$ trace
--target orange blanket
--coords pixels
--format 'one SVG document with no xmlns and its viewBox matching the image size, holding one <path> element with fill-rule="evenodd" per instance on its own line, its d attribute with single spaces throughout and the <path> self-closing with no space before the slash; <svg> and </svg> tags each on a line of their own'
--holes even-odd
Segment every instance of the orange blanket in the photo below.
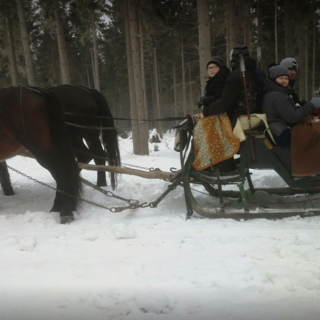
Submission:
<svg viewBox="0 0 320 320">
<path fill-rule="evenodd" d="M 202 170 L 227 159 L 231 158 L 239 150 L 240 144 L 240 140 L 233 135 L 232 127 L 228 116 L 227 113 L 216 115 L 200 119 L 194 128 L 193 135 L 193 144 L 195 157 L 195 161 L 193 163 L 193 167 L 197 170 Z"/>
<path fill-rule="evenodd" d="M 292 175 L 299 177 L 320 174 L 320 122 L 315 122 L 310 117 L 300 123 L 295 125 L 292 129 L 291 147 Z"/>
</svg>

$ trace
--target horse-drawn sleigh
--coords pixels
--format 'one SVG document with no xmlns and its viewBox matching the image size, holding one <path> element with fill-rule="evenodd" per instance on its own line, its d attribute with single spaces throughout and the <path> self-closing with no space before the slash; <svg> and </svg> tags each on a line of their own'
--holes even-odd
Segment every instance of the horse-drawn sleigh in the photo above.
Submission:
<svg viewBox="0 0 320 320">
<path fill-rule="evenodd" d="M 310 195 L 320 193 L 320 177 L 316 176 L 301 178 L 294 177 L 291 173 L 290 157 L 287 148 L 272 146 L 267 139 L 264 128 L 256 128 L 252 135 L 243 142 L 240 149 L 237 168 L 230 172 L 224 172 L 218 169 L 201 171 L 193 169 L 194 154 L 191 143 L 180 149 L 181 169 L 171 172 L 155 171 L 149 172 L 121 167 L 120 156 L 114 122 L 107 104 L 102 95 L 96 91 L 81 87 L 67 86 L 56 87 L 48 90 L 19 86 L 0 91 L 0 159 L 4 160 L 17 154 L 27 155 L 26 151 L 51 173 L 57 183 L 56 197 L 51 211 L 59 211 L 62 223 L 73 221 L 73 214 L 81 200 L 81 181 L 93 185 L 80 177 L 79 173 L 81 169 L 96 170 L 98 175 L 97 189 L 107 194 L 109 193 L 100 187 L 106 185 L 105 172 L 110 172 L 112 189 L 116 188 L 116 173 L 137 175 L 144 178 L 165 180 L 169 182 L 167 189 L 154 201 L 148 204 L 117 197 L 128 202 L 126 209 L 149 207 L 156 207 L 169 192 L 180 185 L 184 190 L 188 218 L 192 217 L 193 211 L 204 217 L 242 219 L 267 218 L 273 219 L 299 215 L 303 217 L 320 214 L 320 208 L 312 207 L 312 199 L 302 200 L 297 195 Z M 283 188 L 255 188 L 251 178 L 252 170 L 274 169 L 289 187 Z M 6 163 L 2 162 L 0 169 L 0 179 L 5 194 L 13 194 Z M 191 127 L 188 123 L 178 128 L 179 135 L 188 137 L 188 142 L 192 140 Z M 268 194 L 281 195 L 281 202 L 268 199 Z M 88 164 L 94 158 L 96 165 Z M 101 148 L 100 133 L 104 149 Z M 109 166 L 103 165 L 107 159 Z M 297 208 L 300 203 L 305 207 Z M 116 207 L 112 211 L 119 211 Z"/>
</svg>

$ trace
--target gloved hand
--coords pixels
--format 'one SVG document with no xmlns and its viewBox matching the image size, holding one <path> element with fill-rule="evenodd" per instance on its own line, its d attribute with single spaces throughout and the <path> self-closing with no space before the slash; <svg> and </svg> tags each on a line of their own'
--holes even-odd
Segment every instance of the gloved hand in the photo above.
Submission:
<svg viewBox="0 0 320 320">
<path fill-rule="evenodd" d="M 206 104 L 206 97 L 201 97 L 199 101 L 198 102 L 198 107 L 200 108 L 202 106 Z"/>
<path fill-rule="evenodd" d="M 204 106 L 203 111 L 203 116 L 206 117 L 207 117 L 213 114 L 211 112 L 211 107 L 207 105 L 208 106 Z"/>
<path fill-rule="evenodd" d="M 317 110 L 318 109 L 320 108 L 320 98 L 318 97 L 317 96 L 317 92 L 314 92 L 312 96 L 311 102 Z"/>
</svg>

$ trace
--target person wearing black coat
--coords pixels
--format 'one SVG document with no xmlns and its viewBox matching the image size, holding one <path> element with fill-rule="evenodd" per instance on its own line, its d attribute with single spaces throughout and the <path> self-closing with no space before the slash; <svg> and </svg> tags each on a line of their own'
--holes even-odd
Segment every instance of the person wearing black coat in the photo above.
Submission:
<svg viewBox="0 0 320 320">
<path fill-rule="evenodd" d="M 288 69 L 282 65 L 277 65 L 269 68 L 269 78 L 265 81 L 264 88 L 264 96 L 262 106 L 263 111 L 266 113 L 268 124 L 275 141 L 278 145 L 285 146 L 290 145 L 291 137 L 291 128 L 294 124 L 298 123 L 313 113 L 315 109 L 320 108 L 320 98 L 314 96 L 311 100 L 303 105 L 305 106 L 297 107 L 292 95 L 293 90 L 289 84 L 289 76 Z"/>
<path fill-rule="evenodd" d="M 206 81 L 206 85 L 204 91 L 204 96 L 200 98 L 198 105 L 199 109 L 202 106 L 206 107 L 221 97 L 222 91 L 225 84 L 226 79 L 230 72 L 230 71 L 223 63 L 222 59 L 218 56 L 215 56 L 209 60 L 207 64 L 208 75 L 209 75 Z"/>
<path fill-rule="evenodd" d="M 233 127 L 234 127 L 239 116 L 247 114 L 247 110 L 242 73 L 240 69 L 240 55 L 242 55 L 244 59 L 246 69 L 245 72 L 246 86 L 250 113 L 259 112 L 256 107 L 256 97 L 258 92 L 261 87 L 261 83 L 256 72 L 256 61 L 250 57 L 246 46 L 236 46 L 230 53 L 230 57 L 232 68 L 232 72 L 228 75 L 220 98 L 209 105 L 205 106 L 203 113 L 205 117 L 227 112 Z"/>
</svg>

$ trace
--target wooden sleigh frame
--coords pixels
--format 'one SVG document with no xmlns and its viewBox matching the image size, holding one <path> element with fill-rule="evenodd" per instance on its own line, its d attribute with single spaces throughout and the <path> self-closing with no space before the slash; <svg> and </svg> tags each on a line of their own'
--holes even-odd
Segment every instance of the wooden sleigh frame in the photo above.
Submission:
<svg viewBox="0 0 320 320">
<path fill-rule="evenodd" d="M 276 219 L 298 215 L 302 217 L 320 215 L 320 202 L 317 208 L 308 198 L 305 202 L 305 198 L 320 192 L 320 175 L 316 176 L 300 178 L 293 177 L 291 173 L 290 152 L 289 147 L 280 147 L 275 144 L 266 121 L 265 115 L 251 115 L 252 137 L 249 136 L 247 115 L 238 120 L 237 127 L 241 129 L 239 138 L 242 142 L 239 153 L 239 163 L 236 171 L 225 173 L 216 170 L 211 172 L 203 171 L 197 171 L 191 166 L 194 158 L 192 148 L 181 156 L 182 176 L 187 208 L 187 216 L 191 217 L 194 211 L 203 216 L 210 218 L 230 218 L 239 220 L 259 218 Z M 254 186 L 251 176 L 253 170 L 274 170 L 286 183 L 289 187 L 279 188 L 258 188 Z M 261 198 L 261 194 L 266 195 L 262 198 L 267 198 L 268 195 L 274 195 L 282 198 L 277 208 L 277 203 L 268 203 Z M 179 128 L 179 134 L 185 136 L 184 130 L 190 133 L 191 138 L 190 128 L 186 126 Z M 200 190 L 195 190 L 195 186 L 201 186 L 202 190 L 199 197 L 197 194 Z M 238 190 L 230 190 L 230 185 L 236 186 Z M 203 191 L 207 192 L 207 199 L 204 200 Z M 252 154 L 252 143 L 254 147 L 254 158 Z M 303 208 L 298 207 L 297 203 L 303 204 Z M 316 196 L 313 201 L 320 200 Z"/>
</svg>

